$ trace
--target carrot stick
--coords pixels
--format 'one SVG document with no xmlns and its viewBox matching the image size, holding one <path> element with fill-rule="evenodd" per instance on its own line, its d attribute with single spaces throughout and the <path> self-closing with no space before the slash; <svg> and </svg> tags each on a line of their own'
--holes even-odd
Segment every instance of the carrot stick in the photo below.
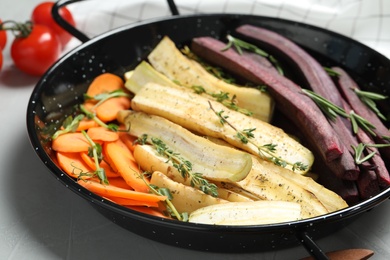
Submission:
<svg viewBox="0 0 390 260">
<path fill-rule="evenodd" d="M 86 93 L 87 95 L 92 97 L 99 94 L 106 93 L 122 88 L 124 84 L 122 79 L 118 76 L 114 74 L 109 73 L 105 73 L 96 77 L 90 84 Z"/>
<path fill-rule="evenodd" d="M 137 137 L 131 135 L 126 132 L 119 132 L 119 137 L 122 142 L 128 147 L 131 152 L 134 152 L 135 144 L 136 146 L 135 142 L 137 139 Z"/>
<path fill-rule="evenodd" d="M 107 122 L 115 120 L 117 118 L 117 114 L 120 110 L 124 110 L 129 109 L 131 105 L 131 100 L 127 97 L 115 97 L 107 100 L 103 102 L 103 103 L 96 107 L 96 114 L 100 120 L 104 121 L 102 122 Z"/>
<path fill-rule="evenodd" d="M 115 186 L 116 187 L 125 189 L 132 190 L 132 189 L 125 181 L 122 177 L 117 177 L 119 178 L 109 178 L 109 183 L 111 186 Z"/>
<path fill-rule="evenodd" d="M 74 178 L 78 178 L 81 173 L 87 173 L 92 171 L 90 167 L 86 164 L 79 153 L 75 153 L 57 152 L 57 159 L 58 163 L 62 170 L 68 174 L 70 176 Z M 91 177 L 85 176 L 82 177 L 86 179 Z"/>
<path fill-rule="evenodd" d="M 82 186 L 92 192 L 101 195 L 105 197 L 114 197 L 125 198 L 139 201 L 150 202 L 157 202 L 166 200 L 166 196 L 162 196 L 149 193 L 141 192 L 120 188 L 113 186 L 109 185 L 105 185 L 98 182 L 85 180 L 79 180 L 76 182 Z"/>
<path fill-rule="evenodd" d="M 140 170 L 138 165 L 135 161 L 134 157 L 131 152 L 119 138 L 116 142 L 105 142 L 104 147 L 106 155 L 109 159 L 115 166 L 119 173 L 123 178 L 129 186 L 131 186 L 134 190 L 142 192 L 146 192 L 150 189 L 142 178 L 142 171 Z"/>
<path fill-rule="evenodd" d="M 141 201 L 129 199 L 116 197 L 106 197 L 105 199 L 109 200 L 119 205 L 126 206 L 142 206 L 153 207 L 157 207 L 159 206 L 158 202 L 155 202 Z"/>
<path fill-rule="evenodd" d="M 112 169 L 110 165 L 106 162 L 104 160 L 100 162 L 99 166 L 105 170 L 105 173 L 108 178 L 109 177 L 113 178 L 120 177 L 120 175 Z M 96 171 L 96 165 L 92 157 L 91 157 L 87 154 L 89 153 L 84 152 L 80 153 L 81 158 L 88 166 L 90 168 L 94 171 Z"/>
<path fill-rule="evenodd" d="M 78 132 L 73 132 L 75 133 L 67 133 L 59 136 L 55 139 L 52 142 L 52 149 L 58 152 L 87 152 L 90 146 L 89 142 L 88 141 L 84 136 L 83 134 Z"/>
<path fill-rule="evenodd" d="M 95 141 L 105 141 L 110 142 L 118 140 L 119 136 L 119 135 L 117 132 L 111 131 L 104 127 L 93 127 L 88 129 L 87 133 L 90 138 Z"/>
<path fill-rule="evenodd" d="M 170 218 L 164 215 L 164 214 L 159 211 L 156 210 L 152 208 L 137 206 L 128 206 L 127 208 L 143 213 L 154 216 L 164 218 L 168 218 L 168 219 Z"/>
</svg>

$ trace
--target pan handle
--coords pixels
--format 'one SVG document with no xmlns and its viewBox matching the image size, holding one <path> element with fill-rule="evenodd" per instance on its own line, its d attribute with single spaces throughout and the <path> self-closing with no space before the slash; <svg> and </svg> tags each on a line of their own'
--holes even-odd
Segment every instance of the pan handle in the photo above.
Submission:
<svg viewBox="0 0 390 260">
<path fill-rule="evenodd" d="M 303 233 L 297 233 L 296 235 L 301 244 L 304 246 L 308 253 L 312 256 L 317 260 L 327 260 L 329 259 L 326 255 L 322 250 L 306 232 L 301 232 Z"/>
<path fill-rule="evenodd" d="M 67 5 L 77 2 L 84 1 L 82 0 L 58 0 L 60 1 L 56 1 L 51 11 L 52 16 L 56 23 L 58 23 L 61 27 L 72 35 L 79 40 L 84 43 L 90 40 L 90 38 L 82 32 L 77 29 L 62 18 L 59 12 L 61 8 Z M 167 0 L 168 5 L 172 15 L 179 15 L 178 9 L 174 1 L 175 0 Z"/>
</svg>

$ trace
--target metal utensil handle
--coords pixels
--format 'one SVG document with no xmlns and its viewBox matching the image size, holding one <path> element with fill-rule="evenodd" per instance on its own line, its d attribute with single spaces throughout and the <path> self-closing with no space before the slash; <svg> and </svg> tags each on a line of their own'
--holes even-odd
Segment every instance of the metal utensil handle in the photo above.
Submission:
<svg viewBox="0 0 390 260">
<path fill-rule="evenodd" d="M 309 254 L 315 258 L 317 260 L 327 260 L 329 259 L 326 255 L 322 250 L 313 240 L 306 232 L 301 232 L 303 233 L 299 233 L 296 235 L 300 242 L 305 248 Z"/>
<path fill-rule="evenodd" d="M 55 3 L 51 11 L 52 16 L 53 18 L 61 27 L 83 43 L 89 41 L 90 39 L 89 37 L 62 18 L 59 12 L 61 8 L 70 4 L 83 1 L 85 0 L 60 0 L 56 2 Z M 173 0 L 167 0 L 168 5 L 172 15 L 179 15 L 179 13 L 176 5 Z"/>
</svg>

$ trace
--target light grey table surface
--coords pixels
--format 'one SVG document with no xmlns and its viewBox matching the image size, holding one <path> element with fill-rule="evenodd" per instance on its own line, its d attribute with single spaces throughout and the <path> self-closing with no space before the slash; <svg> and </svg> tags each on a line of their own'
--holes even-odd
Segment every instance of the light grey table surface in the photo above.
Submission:
<svg viewBox="0 0 390 260">
<path fill-rule="evenodd" d="M 36 155 L 31 146 L 27 134 L 25 120 L 27 104 L 32 90 L 38 79 L 19 72 L 12 64 L 9 53 L 9 41 L 4 54 L 4 62 L 0 77 L 0 210 L 0 259 L 18 260 L 23 259 L 167 259 L 286 259 L 296 259 L 308 255 L 303 247 L 299 246 L 279 251 L 239 254 L 208 253 L 173 247 L 149 240 L 125 230 L 103 217 L 81 198 L 66 188 L 53 177 Z M 357 220 L 344 229 L 316 242 L 325 251 L 352 248 L 367 248 L 375 251 L 375 256 L 371 259 L 390 259 L 390 205 L 387 201 L 374 209 L 364 214 Z M 3 20 L 15 18 L 20 21 L 28 19 L 32 9 L 40 0 L 0 0 L 0 16 Z"/>
</svg>

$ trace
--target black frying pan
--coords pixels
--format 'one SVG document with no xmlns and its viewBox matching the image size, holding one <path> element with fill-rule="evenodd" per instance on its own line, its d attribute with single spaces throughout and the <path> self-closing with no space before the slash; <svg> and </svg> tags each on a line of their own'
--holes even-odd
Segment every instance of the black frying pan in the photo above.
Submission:
<svg viewBox="0 0 390 260">
<path fill-rule="evenodd" d="M 254 226 L 216 226 L 195 224 L 163 219 L 147 215 L 119 206 L 91 193 L 78 185 L 75 181 L 61 171 L 50 149 L 50 144 L 43 138 L 42 125 L 51 125 L 60 122 L 72 109 L 74 105 L 82 101 L 82 96 L 92 79 L 103 72 L 111 72 L 121 76 L 127 71 L 135 67 L 148 54 L 165 34 L 180 46 L 188 44 L 193 37 L 208 35 L 222 39 L 237 26 L 248 23 L 270 29 L 291 39 L 303 47 L 325 66 L 337 65 L 343 67 L 363 86 L 377 86 L 382 93 L 390 93 L 390 60 L 377 52 L 351 39 L 329 31 L 301 23 L 280 19 L 258 16 L 234 14 L 214 14 L 179 16 L 176 7 L 172 1 L 168 2 L 174 16 L 162 19 L 151 20 L 135 24 L 131 24 L 90 39 L 61 19 L 58 13 L 60 7 L 81 0 L 60 0 L 52 10 L 57 22 L 84 43 L 67 54 L 51 67 L 40 80 L 33 91 L 27 108 L 27 128 L 32 145 L 38 156 L 56 178 L 70 189 L 88 201 L 102 214 L 119 225 L 142 236 L 175 246 L 205 251 L 241 252 L 275 250 L 302 243 L 312 255 L 319 259 L 327 258 L 314 242 L 315 239 L 326 236 L 342 228 L 363 213 L 373 208 L 390 197 L 390 188 L 369 199 L 342 210 L 318 217 L 288 223 Z"/>
</svg>

